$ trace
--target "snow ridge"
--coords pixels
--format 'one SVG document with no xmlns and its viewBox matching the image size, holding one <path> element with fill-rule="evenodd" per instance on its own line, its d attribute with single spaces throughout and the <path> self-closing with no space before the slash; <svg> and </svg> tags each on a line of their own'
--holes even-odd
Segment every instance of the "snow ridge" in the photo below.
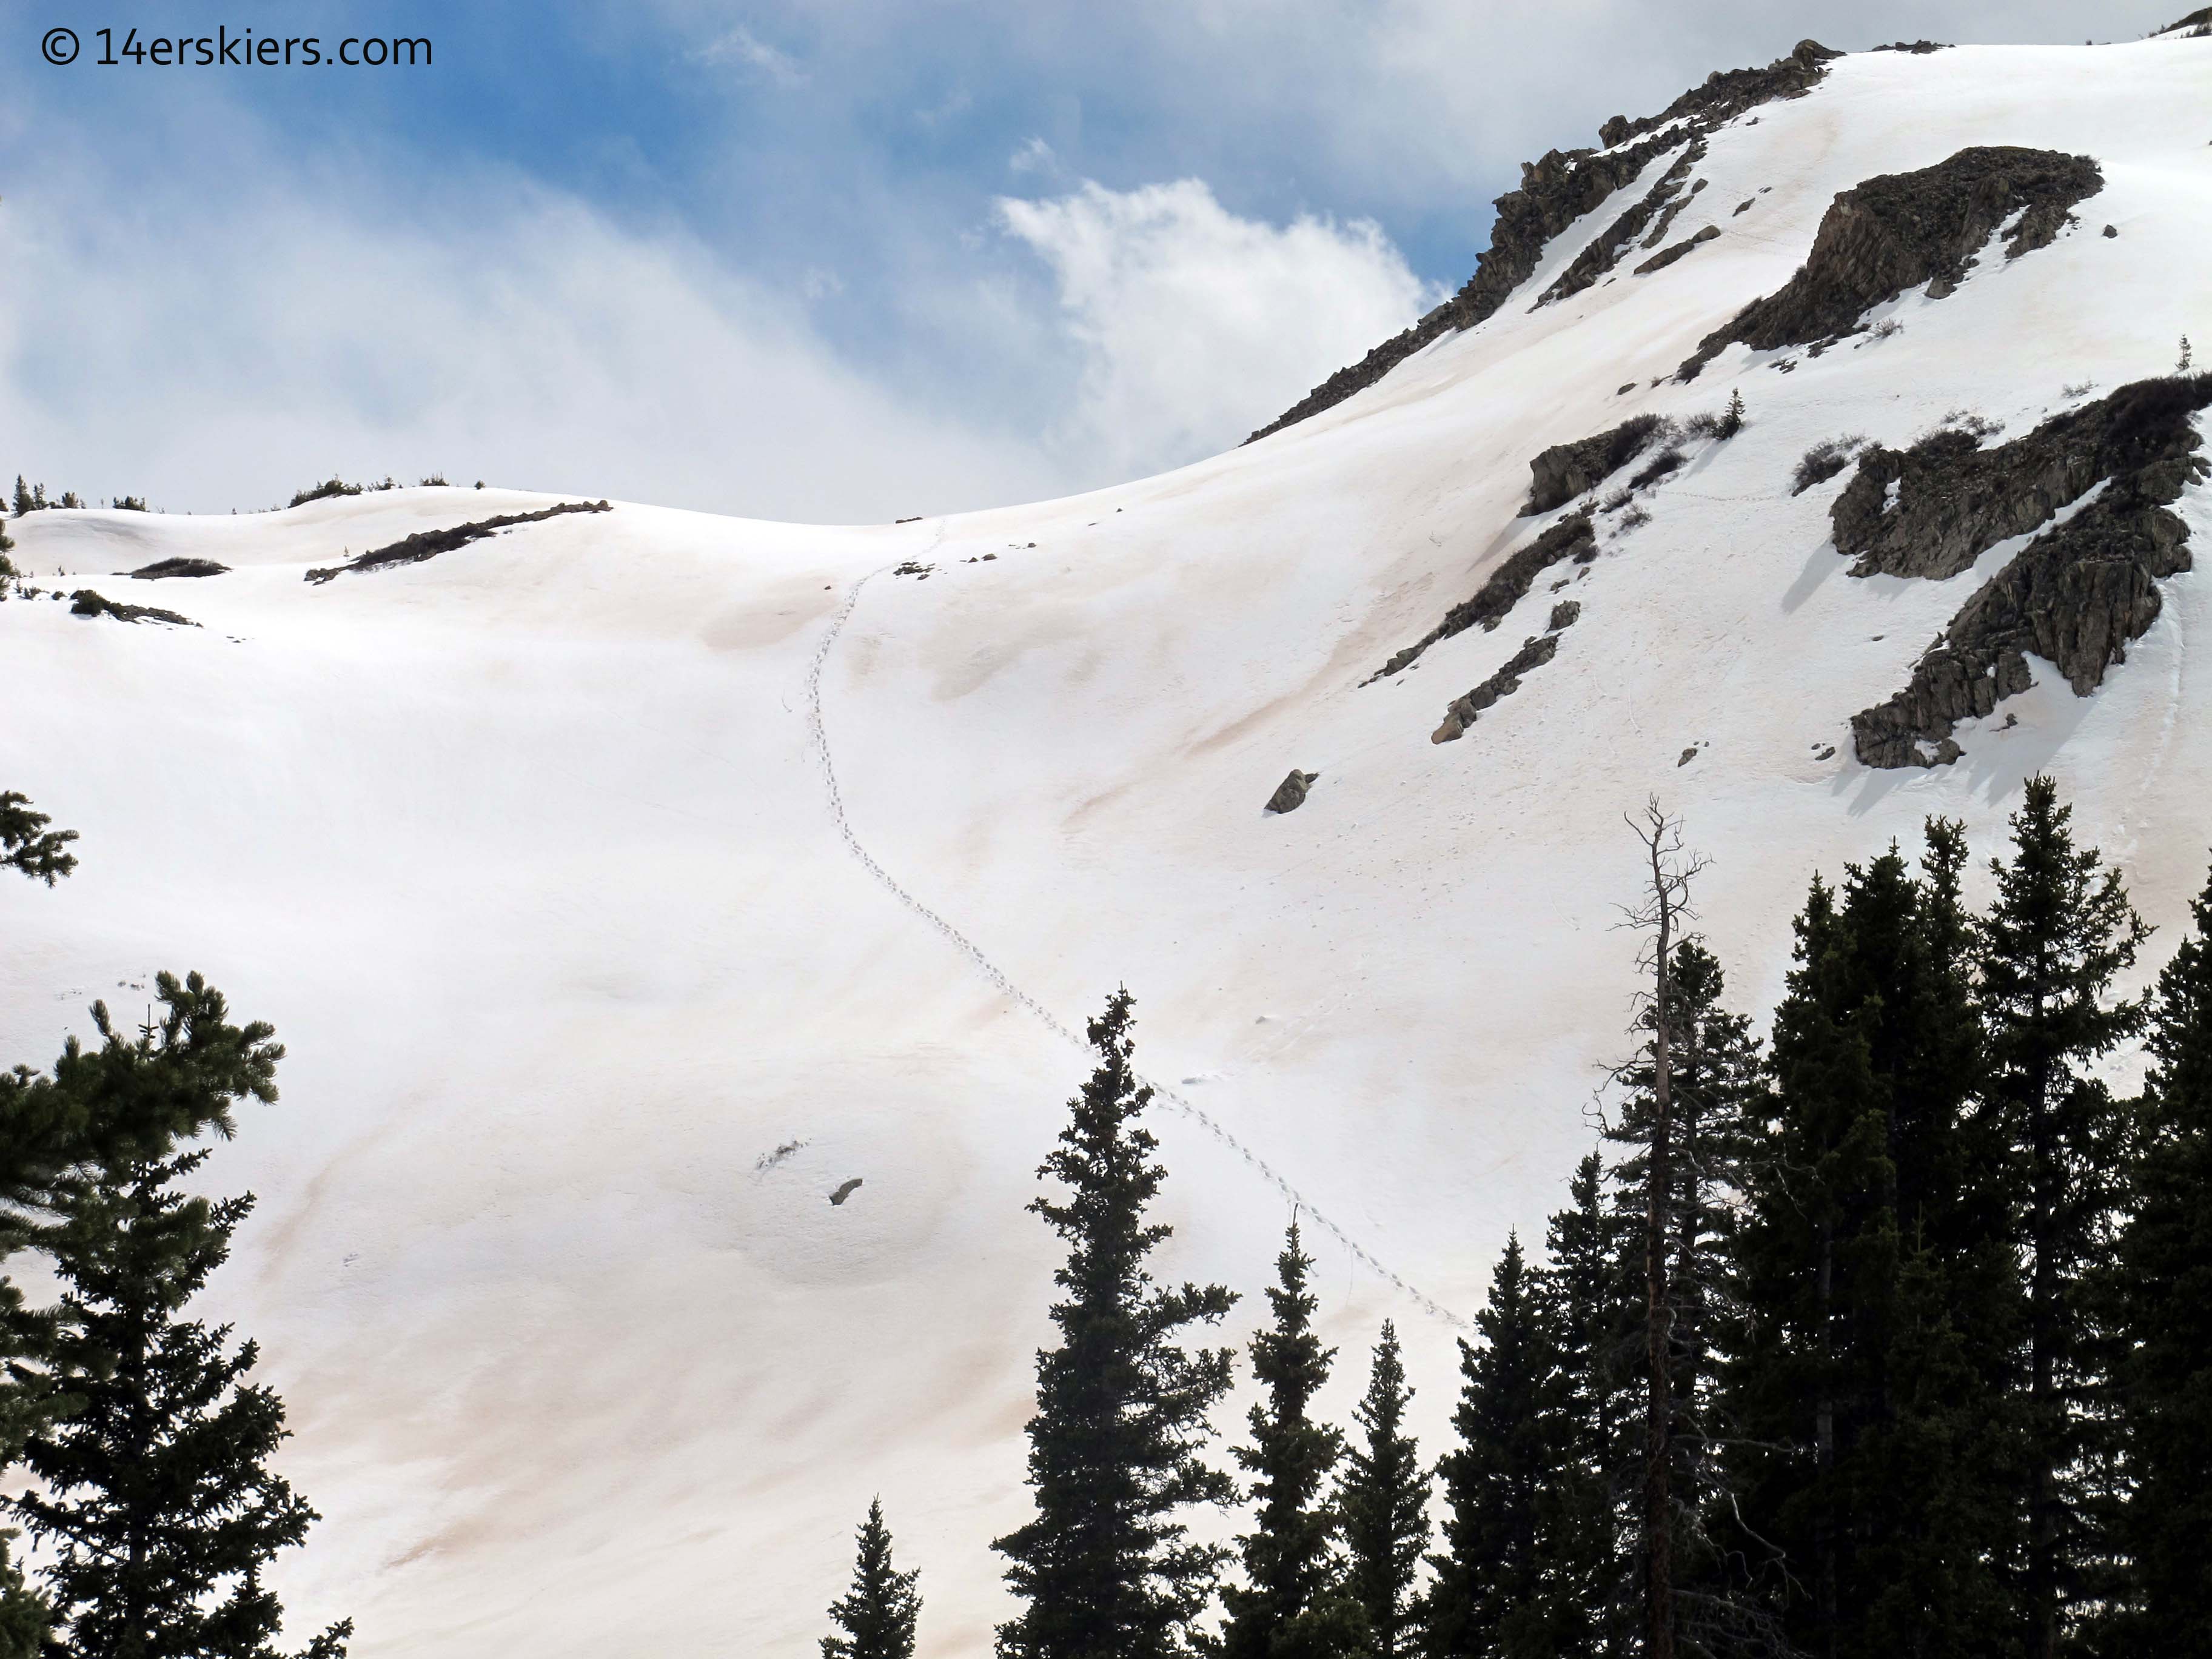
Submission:
<svg viewBox="0 0 2212 1659">
<path fill-rule="evenodd" d="M 822 775 L 832 821 L 847 850 L 887 893 L 945 938 L 1007 998 L 1070 1045 L 1088 1053 L 1091 1047 L 1082 1033 L 1070 1027 L 1043 1003 L 1012 981 L 979 946 L 896 879 L 868 850 L 852 827 L 842 796 L 823 711 L 822 683 L 827 665 L 869 582 L 896 567 L 887 563 L 862 576 L 846 593 L 811 662 L 806 680 L 806 718 L 810 744 Z M 1430 1316 L 1452 1327 L 1466 1328 L 1471 1322 L 1427 1295 L 1389 1268 L 1295 1188 L 1266 1160 L 1200 1107 L 1168 1086 L 1137 1073 L 1137 1082 L 1236 1154 L 1265 1182 L 1292 1202 L 1298 1212 L 1341 1245 L 1348 1254 Z"/>
</svg>

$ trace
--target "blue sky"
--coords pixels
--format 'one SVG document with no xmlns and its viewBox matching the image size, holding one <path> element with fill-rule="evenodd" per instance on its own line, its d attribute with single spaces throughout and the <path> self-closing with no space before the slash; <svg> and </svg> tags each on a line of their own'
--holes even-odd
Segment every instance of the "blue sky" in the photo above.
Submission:
<svg viewBox="0 0 2212 1659">
<path fill-rule="evenodd" d="M 775 517 L 857 520 L 1060 492 L 1186 461 L 1226 445 L 1464 279 L 1487 237 L 1491 201 L 1545 148 L 1587 143 L 1606 114 L 1654 111 L 1713 68 L 1771 60 L 1807 34 L 1849 48 L 1892 39 L 2063 40 L 2144 33 L 2179 0 L 1560 0 L 1542 7 L 1450 0 L 1140 0 L 1082 8 L 999 0 L 396 3 L 52 0 L 12 6 L 0 37 L 12 74 L 0 118 L 0 465 L 95 495 L 141 491 L 179 511 L 262 507 L 313 477 L 430 471 Z M 208 34 L 220 23 L 235 34 L 428 36 L 429 68 L 95 67 L 96 31 Z M 86 46 L 66 69 L 39 61 L 40 35 L 66 21 Z"/>
</svg>

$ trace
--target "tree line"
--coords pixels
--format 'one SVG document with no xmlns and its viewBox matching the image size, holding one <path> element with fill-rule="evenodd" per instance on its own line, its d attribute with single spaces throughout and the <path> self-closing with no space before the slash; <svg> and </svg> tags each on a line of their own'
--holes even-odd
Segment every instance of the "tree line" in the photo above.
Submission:
<svg viewBox="0 0 2212 1659">
<path fill-rule="evenodd" d="M 95 1003 L 94 1044 L 70 1038 L 51 1069 L 0 1072 L 0 1260 L 41 1258 L 61 1290 L 53 1305 L 33 1307 L 12 1279 L 0 1275 L 0 1469 L 33 1482 L 0 1504 L 41 1547 L 33 1576 L 9 1547 L 19 1533 L 0 1531 L 0 1659 L 279 1659 L 283 1609 L 262 1574 L 277 1552 L 301 1544 L 316 1513 L 268 1463 L 286 1436 L 283 1401 L 250 1377 L 258 1350 L 187 1313 L 255 1201 L 250 1194 L 214 1201 L 188 1190 L 215 1140 L 232 1138 L 240 1103 L 273 1103 L 281 1048 L 266 1023 L 233 1024 L 224 997 L 198 976 L 161 974 L 145 1024 L 131 1031 Z M 13 791 L 0 793 L 0 866 L 51 886 L 76 869 L 75 837 Z M 343 1659 L 353 1626 L 344 1620 L 312 1638 L 300 1659 Z"/>
<path fill-rule="evenodd" d="M 1237 1356 L 1205 1341 L 1236 1300 L 1226 1286 L 1158 1283 L 1149 1263 L 1170 1230 L 1146 1218 L 1165 1176 L 1133 1067 L 1133 1004 L 1122 990 L 1088 1028 L 1097 1062 L 1039 1176 L 1052 1184 L 1031 1206 L 1065 1246 L 1028 1435 L 1031 1518 L 996 1543 L 1018 1609 L 997 1633 L 1001 1659 L 1601 1659 L 1625 1656 L 2051 1659 L 2212 1651 L 2212 885 L 2148 991 L 2124 995 L 2151 931 L 2049 778 L 2029 779 L 1982 908 L 1968 902 L 1964 825 L 1932 818 L 1920 846 L 1813 878 L 1794 925 L 1794 962 L 1765 1039 L 1729 1006 L 1723 966 L 1690 928 L 1698 862 L 1656 804 L 1640 819 L 1644 995 L 1600 1142 L 1575 1170 L 1537 1252 L 1510 1239 L 1462 1353 L 1451 1443 L 1430 1462 L 1404 1430 L 1410 1390 L 1395 1331 L 1384 1325 L 1349 1432 L 1313 1413 L 1337 1356 L 1316 1336 L 1310 1261 L 1293 1220 L 1247 1359 L 1260 1395 L 1226 1469 L 1207 1455 Z M 896 1570 L 881 1506 L 872 1508 L 824 1659 L 909 1659 L 921 1609 L 916 1574 Z M 1193 1509 L 1243 1502 L 1249 1528 L 1228 1547 L 1192 1540 Z"/>
</svg>

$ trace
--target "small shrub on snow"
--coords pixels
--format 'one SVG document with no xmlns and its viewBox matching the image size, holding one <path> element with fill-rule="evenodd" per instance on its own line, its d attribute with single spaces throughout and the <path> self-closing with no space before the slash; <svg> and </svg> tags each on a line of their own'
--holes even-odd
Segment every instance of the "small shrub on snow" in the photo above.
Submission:
<svg viewBox="0 0 2212 1659">
<path fill-rule="evenodd" d="M 326 481 L 295 493 L 288 505 L 291 508 L 319 500 L 356 495 L 362 493 L 362 487 L 357 484 L 349 484 L 334 477 Z"/>
<path fill-rule="evenodd" d="M 1799 494 L 1839 474 L 1849 465 L 1853 455 L 1869 441 L 1863 434 L 1851 434 L 1817 443 L 1802 456 L 1794 470 L 1792 495 Z"/>
</svg>

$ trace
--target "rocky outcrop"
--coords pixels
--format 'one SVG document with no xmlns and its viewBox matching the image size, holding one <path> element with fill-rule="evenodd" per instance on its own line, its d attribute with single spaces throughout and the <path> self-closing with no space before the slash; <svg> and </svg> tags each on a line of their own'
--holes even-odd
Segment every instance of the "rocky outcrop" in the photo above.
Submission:
<svg viewBox="0 0 2212 1659">
<path fill-rule="evenodd" d="M 2136 383 L 2050 422 L 2016 443 L 1981 453 L 1968 486 L 1950 472 L 1951 494 L 1930 494 L 1930 505 L 1908 515 L 1907 481 L 1902 475 L 1892 520 L 1917 521 L 1925 538 L 1880 531 L 1868 541 L 1854 574 L 1950 574 L 1972 564 L 1972 552 L 2025 530 L 2009 527 L 2041 501 L 2045 520 L 2101 483 L 2106 487 L 2065 520 L 2036 538 L 1966 603 L 1916 666 L 1905 690 L 1852 718 L 1856 751 L 1866 765 L 1886 768 L 1945 764 L 1962 753 L 1952 733 L 1958 720 L 1982 716 L 2030 684 L 2029 653 L 2052 663 L 2078 696 L 2087 696 L 2159 617 L 2162 602 L 2155 582 L 2191 568 L 2187 525 L 2170 507 L 2191 482 L 2211 476 L 2192 417 L 2212 403 L 2212 374 Z M 1990 469 L 2009 453 L 2020 471 L 2016 484 Z M 2014 489 L 2028 505 L 2014 507 L 2008 497 Z"/>
<path fill-rule="evenodd" d="M 1320 775 L 1316 773 L 1307 773 L 1293 768 L 1268 800 L 1264 810 L 1267 813 L 1281 814 L 1293 811 L 1304 803 L 1312 784 Z"/>
<path fill-rule="evenodd" d="M 150 606 L 142 606 L 111 601 L 90 589 L 81 589 L 71 593 L 70 614 L 83 617 L 106 617 L 131 624 L 145 619 L 178 626 L 196 627 L 199 625 L 177 612 Z"/>
<path fill-rule="evenodd" d="M 228 573 L 229 568 L 214 561 L 201 558 L 173 557 L 155 562 L 126 573 L 131 578 L 147 580 L 181 578 L 204 578 Z"/>
<path fill-rule="evenodd" d="M 1759 351 L 1823 342 L 1855 330 L 1867 310 L 1925 282 L 1931 298 L 1942 298 L 1954 289 L 1995 232 L 2011 222 L 2005 253 L 2009 260 L 2050 244 L 2068 221 L 2075 204 L 2103 188 L 2101 171 L 2092 158 L 2014 147 L 1972 147 L 1928 169 L 1873 178 L 1837 197 L 1824 216 L 1806 263 L 1783 289 L 1755 302 L 1704 340 L 1678 373 L 1686 381 L 1730 343 L 1742 343 Z"/>
<path fill-rule="evenodd" d="M 1642 414 L 1605 433 L 1541 451 L 1530 463 L 1532 479 L 1530 494 L 1521 516 L 1532 516 L 1553 510 L 1590 489 L 1642 453 L 1668 429 L 1659 416 Z"/>
<path fill-rule="evenodd" d="M 1705 140 L 1698 137 L 1686 146 L 1682 154 L 1646 194 L 1616 219 L 1577 255 L 1538 300 L 1537 306 L 1547 305 L 1587 289 L 1613 268 L 1625 251 L 1657 220 L 1655 234 L 1662 235 L 1690 198 L 1681 189 L 1692 169 L 1707 151 Z"/>
<path fill-rule="evenodd" d="M 1545 635 L 1528 638 L 1508 661 L 1482 683 L 1448 705 L 1443 719 L 1431 738 L 1432 744 L 1457 740 L 1476 721 L 1481 713 L 1518 690 L 1523 676 L 1550 661 L 1557 653 L 1559 634 L 1578 618 L 1581 608 L 1578 603 L 1569 601 L 1554 607 Z"/>
<path fill-rule="evenodd" d="M 1718 238 L 1721 233 L 1717 227 L 1708 225 L 1690 237 L 1669 246 L 1635 267 L 1632 274 L 1639 276 L 1652 274 L 1674 264 L 1698 246 Z"/>
<path fill-rule="evenodd" d="M 418 532 L 392 544 L 370 550 L 338 567 L 308 569 L 304 579 L 311 584 L 325 584 L 343 574 L 353 574 L 417 562 L 491 536 L 506 528 L 576 513 L 593 514 L 611 511 L 610 502 L 566 502 L 534 512 L 502 515 L 439 530 Z"/>
<path fill-rule="evenodd" d="M 1474 326 L 1492 315 L 1534 270 L 1549 240 L 1639 175 L 1652 159 L 1686 138 L 1698 138 L 1761 103 L 1805 95 L 1825 74 L 1827 61 L 1842 55 L 1807 40 L 1788 56 L 1763 68 L 1714 73 L 1703 86 L 1683 94 L 1659 115 L 1634 121 L 1616 115 L 1601 128 L 1601 150 L 1551 151 L 1538 162 L 1523 165 L 1521 187 L 1498 198 L 1490 246 L 1478 258 L 1476 270 L 1462 289 L 1407 330 L 1370 351 L 1358 363 L 1338 371 L 1281 416 L 1251 434 L 1255 441 L 1321 412 L 1375 384 L 1398 364 L 1438 337 Z"/>
<path fill-rule="evenodd" d="M 1597 556 L 1598 548 L 1588 512 L 1570 514 L 1502 562 L 1474 596 L 1452 607 L 1439 623 L 1419 641 L 1393 655 L 1371 679 L 1395 674 L 1419 657 L 1431 644 L 1476 625 L 1493 630 L 1532 586 L 1540 573 L 1565 559 L 1587 564 Z"/>
</svg>

